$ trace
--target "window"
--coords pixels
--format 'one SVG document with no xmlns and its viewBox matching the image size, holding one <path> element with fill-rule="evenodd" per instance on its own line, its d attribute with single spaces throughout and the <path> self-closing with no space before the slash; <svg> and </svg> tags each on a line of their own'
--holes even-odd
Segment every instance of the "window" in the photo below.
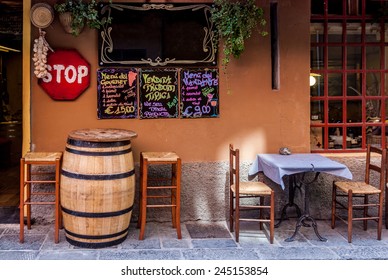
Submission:
<svg viewBox="0 0 388 280">
<path fill-rule="evenodd" d="M 378 10 L 382 7 L 388 8 L 388 2 L 383 0 L 311 0 L 311 22 L 310 26 L 311 52 L 310 74 L 311 118 L 310 142 L 312 152 L 359 151 L 365 149 L 367 143 L 382 145 L 388 144 L 388 92 L 388 24 L 385 24 L 383 19 L 378 17 Z"/>
</svg>

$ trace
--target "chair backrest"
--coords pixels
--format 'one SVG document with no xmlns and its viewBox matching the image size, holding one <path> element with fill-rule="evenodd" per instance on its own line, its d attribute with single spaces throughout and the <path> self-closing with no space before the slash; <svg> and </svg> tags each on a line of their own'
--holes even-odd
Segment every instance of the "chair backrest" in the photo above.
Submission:
<svg viewBox="0 0 388 280">
<path fill-rule="evenodd" d="M 239 149 L 234 149 L 233 145 L 231 143 L 229 146 L 229 166 L 230 182 L 230 186 L 234 184 L 236 185 L 236 191 L 238 190 L 239 182 Z"/>
<path fill-rule="evenodd" d="M 383 191 L 384 189 L 385 183 L 387 179 L 387 174 L 386 169 L 387 165 L 386 161 L 387 159 L 387 154 L 386 156 L 387 151 L 386 148 L 380 148 L 370 145 L 372 144 L 367 144 L 366 166 L 365 178 L 365 182 L 369 184 L 370 184 L 371 175 L 371 171 L 375 171 L 375 172 L 379 173 L 379 189 Z M 380 165 L 379 165 L 372 163 L 371 158 L 372 153 L 375 153 L 380 155 Z"/>
</svg>

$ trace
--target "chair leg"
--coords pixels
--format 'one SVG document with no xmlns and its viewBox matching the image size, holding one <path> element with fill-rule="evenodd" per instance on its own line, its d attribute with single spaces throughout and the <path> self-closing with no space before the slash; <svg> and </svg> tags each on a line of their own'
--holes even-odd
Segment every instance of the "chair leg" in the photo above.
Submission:
<svg viewBox="0 0 388 280">
<path fill-rule="evenodd" d="M 275 210 L 275 206 L 274 191 L 271 192 L 270 203 L 271 206 L 270 211 L 270 244 L 273 244 L 274 238 L 274 219 L 275 213 L 274 215 Z"/>
<path fill-rule="evenodd" d="M 334 229 L 335 227 L 335 222 L 336 216 L 335 218 L 336 212 L 336 189 L 335 182 L 333 182 L 332 191 L 332 205 L 331 222 L 331 228 Z"/>
<path fill-rule="evenodd" d="M 263 210 L 261 207 L 259 210 L 259 219 L 262 220 L 263 218 Z M 261 201 L 259 202 L 262 207 L 264 204 L 264 196 L 261 196 L 259 200 Z M 259 222 L 259 229 L 262 230 L 263 230 L 263 222 Z"/>
<path fill-rule="evenodd" d="M 235 222 L 235 236 L 236 242 L 239 242 L 239 234 L 240 216 L 240 203 L 238 194 L 236 194 L 235 201 Z"/>
<path fill-rule="evenodd" d="M 381 192 L 379 195 L 379 200 L 378 217 L 378 226 L 377 239 L 380 240 L 381 240 L 382 230 L 382 223 L 383 201 L 383 196 Z"/>
<path fill-rule="evenodd" d="M 385 221 L 386 229 L 388 229 L 388 188 L 386 188 L 385 191 Z"/>
<path fill-rule="evenodd" d="M 365 206 L 364 208 L 363 215 L 364 213 L 364 218 L 366 218 L 368 216 L 368 206 Z M 364 219 L 366 220 L 363 221 L 363 228 L 366 232 L 368 225 L 368 220 Z M 369 198 L 368 195 L 365 195 L 364 198 L 364 205 L 367 205 L 368 203 Z"/>
<path fill-rule="evenodd" d="M 352 241 L 352 230 L 353 212 L 353 200 L 352 191 L 350 190 L 348 194 L 348 242 L 351 243 Z"/>
<path fill-rule="evenodd" d="M 230 227 L 230 231 L 233 232 L 234 230 L 234 195 L 232 191 L 230 189 L 229 206 L 229 217 Z"/>
</svg>

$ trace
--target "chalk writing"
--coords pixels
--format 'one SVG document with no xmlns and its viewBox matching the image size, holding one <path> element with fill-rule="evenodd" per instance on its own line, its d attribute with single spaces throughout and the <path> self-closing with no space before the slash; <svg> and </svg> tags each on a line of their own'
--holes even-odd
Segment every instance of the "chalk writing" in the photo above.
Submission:
<svg viewBox="0 0 388 280">
<path fill-rule="evenodd" d="M 219 81 L 217 69 L 197 69 L 189 70 L 181 70 L 181 111 L 182 109 L 181 118 L 195 118 L 214 117 L 218 117 L 219 113 L 219 108 L 218 83 Z"/>
<path fill-rule="evenodd" d="M 127 68 L 128 69 L 120 68 L 117 69 L 113 68 L 109 68 L 105 69 L 98 69 L 97 73 L 98 91 L 98 116 L 100 119 L 105 118 L 137 118 L 137 97 L 136 93 L 137 89 L 137 73 L 135 69 Z"/>
<path fill-rule="evenodd" d="M 140 118 L 173 118 L 178 116 L 177 75 L 177 69 L 158 69 L 154 70 L 148 69 L 143 69 L 140 75 Z"/>
</svg>

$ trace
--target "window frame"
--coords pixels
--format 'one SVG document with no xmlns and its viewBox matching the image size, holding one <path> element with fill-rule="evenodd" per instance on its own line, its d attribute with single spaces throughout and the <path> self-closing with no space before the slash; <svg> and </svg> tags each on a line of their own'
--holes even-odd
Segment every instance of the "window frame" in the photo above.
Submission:
<svg viewBox="0 0 388 280">
<path fill-rule="evenodd" d="M 370 42 L 366 41 L 367 30 L 366 29 L 367 24 L 377 20 L 371 15 L 366 14 L 366 4 L 371 4 L 370 0 L 356 0 L 359 10 L 358 14 L 348 14 L 348 0 L 342 0 L 342 14 L 329 14 L 329 10 L 330 0 L 311 0 L 311 12 L 321 10 L 312 5 L 323 5 L 323 14 L 311 14 L 310 24 L 318 23 L 323 24 L 323 39 L 316 42 L 310 41 L 310 50 L 311 54 L 316 48 L 323 48 L 323 65 L 317 64 L 323 68 L 313 68 L 313 62 L 311 58 L 311 65 L 310 74 L 319 75 L 323 78 L 323 95 L 319 96 L 313 96 L 310 91 L 310 104 L 312 109 L 312 103 L 318 101 L 323 102 L 323 115 L 320 122 L 315 121 L 311 111 L 310 112 L 310 132 L 311 138 L 314 130 L 321 128 L 322 147 L 315 148 L 311 142 L 311 152 L 356 152 L 365 150 L 367 142 L 367 128 L 372 126 L 372 122 L 367 122 L 367 116 L 366 107 L 367 101 L 371 101 L 375 100 L 380 101 L 380 122 L 373 123 L 373 127 L 380 127 L 381 135 L 385 135 L 387 114 L 386 109 L 388 98 L 385 88 L 385 77 L 388 77 L 388 70 L 385 65 L 385 50 L 388 45 L 385 41 L 385 36 L 380 36 L 380 41 Z M 376 46 L 380 48 L 380 69 L 367 69 L 366 59 L 367 57 L 366 50 L 368 46 Z M 361 47 L 361 69 L 348 69 L 347 62 L 348 47 Z M 367 96 L 366 91 L 367 73 L 377 73 L 380 78 L 380 82 L 379 89 L 380 95 L 376 96 Z M 338 96 L 330 96 L 328 83 L 329 75 L 335 73 L 342 74 L 342 95 Z M 348 74 L 354 73 L 361 76 L 361 95 L 347 95 L 347 84 Z M 349 121 L 347 117 L 347 102 L 361 101 L 361 121 L 355 122 Z M 342 47 L 342 68 L 331 69 L 329 63 L 329 47 Z M 342 120 L 337 123 L 330 122 L 329 117 L 329 101 L 338 101 L 342 102 Z M 361 23 L 361 40 L 358 42 L 347 42 L 347 23 Z M 358 147 L 352 148 L 347 146 L 347 131 L 356 127 L 361 129 L 361 139 Z M 329 38 L 330 32 L 328 28 L 330 23 L 340 23 L 342 26 L 342 38 L 341 42 L 329 42 Z M 333 131 L 337 126 L 342 132 L 342 148 L 338 148 L 330 147 L 329 140 L 329 131 Z M 380 19 L 377 23 L 381 29 L 381 34 L 385 34 L 385 27 L 384 20 Z M 387 142 L 387 137 L 381 137 L 379 144 L 386 146 Z M 383 0 L 376 0 L 382 5 L 388 2 Z"/>
</svg>

